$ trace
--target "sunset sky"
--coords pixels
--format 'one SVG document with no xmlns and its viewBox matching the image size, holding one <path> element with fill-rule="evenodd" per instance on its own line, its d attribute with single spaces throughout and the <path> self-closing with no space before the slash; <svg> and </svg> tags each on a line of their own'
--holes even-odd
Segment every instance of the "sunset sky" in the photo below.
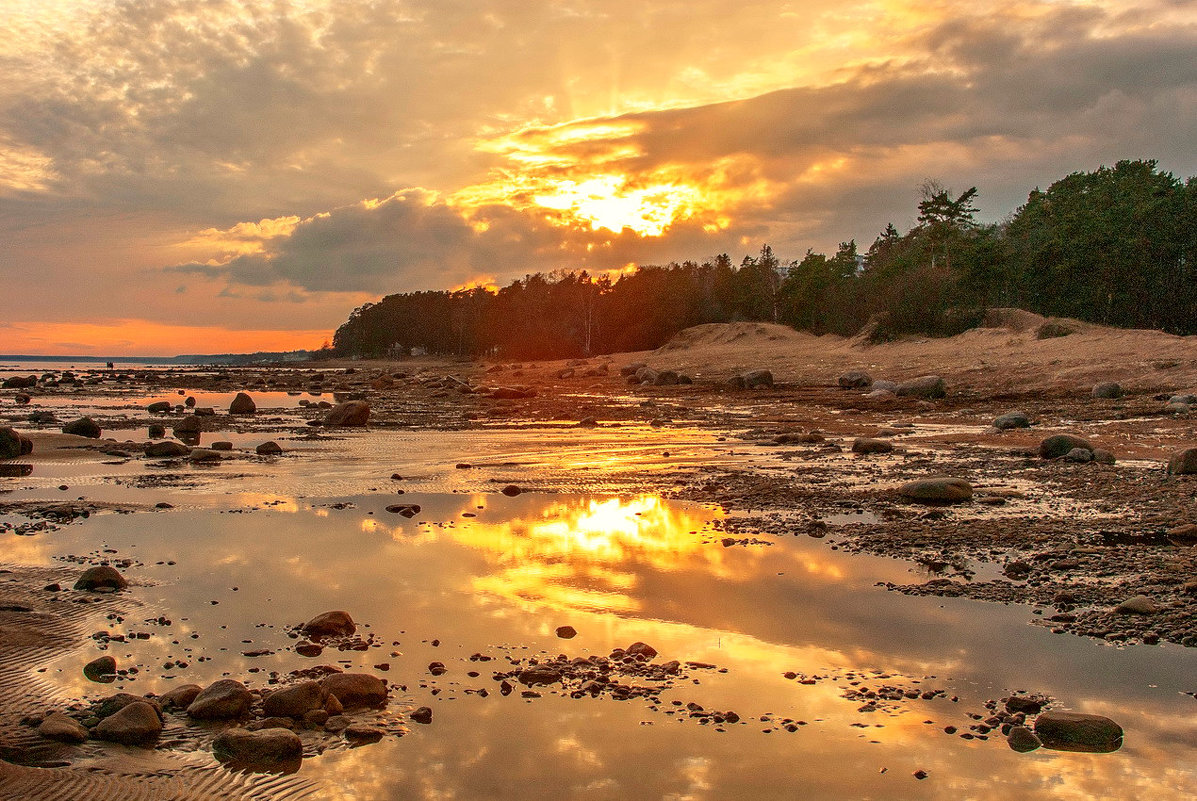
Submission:
<svg viewBox="0 0 1197 801">
<path fill-rule="evenodd" d="M 958 191 L 977 185 L 982 218 L 995 221 L 1012 212 L 1034 186 L 1125 158 L 1152 158 L 1182 178 L 1197 174 L 1197 0 L 791 0 L 406 0 L 0 0 L 0 353 L 162 355 L 318 347 L 357 305 L 392 292 L 505 282 L 528 273 L 563 268 L 611 269 L 729 253 L 735 262 L 767 242 L 786 260 L 854 238 L 865 248 L 891 220 L 903 231 L 914 223 L 918 184 L 931 177 Z"/>
</svg>

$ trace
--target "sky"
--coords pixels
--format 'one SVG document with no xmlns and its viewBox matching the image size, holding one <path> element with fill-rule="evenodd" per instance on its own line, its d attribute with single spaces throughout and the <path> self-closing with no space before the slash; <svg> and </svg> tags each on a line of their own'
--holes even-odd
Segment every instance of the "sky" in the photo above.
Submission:
<svg viewBox="0 0 1197 801">
<path fill-rule="evenodd" d="M 729 253 L 736 262 L 768 243 L 786 261 L 854 238 L 864 249 L 888 222 L 905 231 L 914 224 L 919 185 L 931 178 L 958 192 L 977 185 L 982 219 L 996 222 L 1014 211 L 1032 188 L 1121 159 L 1152 158 L 1182 179 L 1197 174 L 1197 0 L 792 0 L 0 0 L 0 353 L 122 355 L 241 352 L 319 347 L 355 307 L 395 292 L 507 283 L 528 273 L 558 269 L 609 271 Z"/>
</svg>

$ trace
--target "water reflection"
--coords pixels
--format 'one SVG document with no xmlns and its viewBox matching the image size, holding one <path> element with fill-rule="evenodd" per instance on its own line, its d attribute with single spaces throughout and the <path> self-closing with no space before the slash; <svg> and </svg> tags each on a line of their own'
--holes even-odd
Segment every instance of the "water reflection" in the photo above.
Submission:
<svg viewBox="0 0 1197 801">
<path fill-rule="evenodd" d="M 92 518 L 37 540 L 61 553 L 108 548 L 140 558 L 132 593 L 152 606 L 155 614 L 131 615 L 121 629 L 147 631 L 151 638 L 111 645 L 109 653 L 141 673 L 117 686 L 143 693 L 229 674 L 258 682 L 271 670 L 283 672 L 314 664 L 294 654 L 284 628 L 327 609 L 346 608 L 385 644 L 383 651 L 333 653 L 320 660 L 370 671 L 384 657 L 393 665 L 388 677 L 412 689 L 395 701 L 435 707 L 435 724 L 365 749 L 328 752 L 304 763 L 302 772 L 326 779 L 328 798 L 791 798 L 798 793 L 813 798 L 1100 797 L 1111 788 L 1128 797 L 1180 798 L 1197 774 L 1187 755 L 1197 746 L 1197 726 L 1177 690 L 1190 689 L 1194 655 L 1181 649 L 1112 648 L 1025 625 L 1026 611 L 958 599 L 906 598 L 875 588 L 875 581 L 903 578 L 905 564 L 840 554 L 809 538 L 777 539 L 772 546 L 721 546 L 718 511 L 644 495 L 621 498 L 522 494 L 406 494 L 422 511 L 411 521 L 385 511 L 393 496 L 303 499 L 280 492 L 234 495 L 224 510 Z M 665 658 L 711 662 L 729 672 L 703 671 L 664 697 L 738 712 L 752 723 L 720 733 L 637 702 L 466 694 L 494 683 L 468 656 L 603 653 L 638 639 L 652 643 Z M 1107 714 L 1127 729 L 1126 748 L 1113 755 L 1011 752 L 1000 742 L 966 742 L 942 733 L 943 724 L 968 727 L 968 713 L 1016 687 L 1052 694 L 1077 711 Z M 875 682 L 881 674 L 897 685 L 944 688 L 961 699 L 919 699 L 869 714 L 843 695 L 850 681 Z M 49 676 L 72 694 L 97 692 L 80 674 L 89 653 L 50 666 Z M 420 685 L 433 658 L 450 668 L 437 696 Z M 761 720 L 769 716 L 802 718 L 810 724 L 791 735 Z M 574 641 L 557 640 L 553 629 L 568 622 L 580 632 Z M 787 671 L 823 677 L 811 686 L 783 677 Z M 187 671 L 164 671 L 164 662 L 188 660 Z M 174 620 L 169 628 L 145 622 L 159 613 Z M 926 783 L 910 777 L 920 767 L 932 774 Z"/>
</svg>

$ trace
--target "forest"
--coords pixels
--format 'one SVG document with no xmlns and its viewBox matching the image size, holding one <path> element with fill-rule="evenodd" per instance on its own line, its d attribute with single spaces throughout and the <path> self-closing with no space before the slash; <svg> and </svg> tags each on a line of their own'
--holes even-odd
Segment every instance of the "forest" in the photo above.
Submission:
<svg viewBox="0 0 1197 801">
<path fill-rule="evenodd" d="M 907 335 L 951 336 L 977 324 L 986 307 L 1004 306 L 1120 327 L 1159 329 L 1178 334 L 1197 334 L 1197 178 L 1178 179 L 1151 160 L 1126 161 L 1090 172 L 1076 172 L 1029 194 L 1026 202 L 1000 224 L 977 223 L 976 187 L 958 195 L 929 180 L 921 187 L 916 226 L 903 234 L 890 223 L 862 254 L 854 241 L 843 242 L 831 256 L 808 250 L 801 259 L 784 262 L 767 246 L 736 264 L 726 253 L 706 261 L 647 266 L 614 279 L 571 270 L 529 275 L 498 290 L 483 288 L 393 294 L 357 308 L 336 332 L 329 355 L 348 357 L 398 356 L 414 352 L 523 359 L 561 358 L 657 348 L 683 328 L 707 322 L 772 321 L 817 334 L 855 335 L 864 329 L 875 342 Z"/>
</svg>

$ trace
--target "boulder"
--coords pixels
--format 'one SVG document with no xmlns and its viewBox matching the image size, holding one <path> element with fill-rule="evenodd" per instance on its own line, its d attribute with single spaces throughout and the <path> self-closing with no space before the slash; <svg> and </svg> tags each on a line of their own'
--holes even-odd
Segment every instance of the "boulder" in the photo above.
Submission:
<svg viewBox="0 0 1197 801">
<path fill-rule="evenodd" d="M 215 449 L 197 448 L 192 449 L 188 455 L 188 461 L 195 463 L 202 463 L 219 462 L 222 458 L 218 450 Z"/>
<path fill-rule="evenodd" d="M 240 717 L 248 710 L 254 696 L 241 682 L 231 679 L 221 679 L 210 685 L 200 692 L 186 710 L 189 716 L 196 719 L 228 719 Z"/>
<path fill-rule="evenodd" d="M 899 494 L 905 499 L 921 503 L 938 504 L 958 503 L 970 500 L 972 496 L 972 487 L 965 479 L 941 476 L 917 480 L 906 483 L 899 488 Z"/>
<path fill-rule="evenodd" d="M 323 708 L 324 692 L 319 683 L 315 681 L 306 681 L 295 686 L 281 689 L 268 695 L 262 705 L 266 716 L 300 718 L 311 710 Z"/>
<path fill-rule="evenodd" d="M 78 590 L 93 591 L 101 589 L 111 589 L 118 590 L 127 588 L 128 584 L 122 575 L 114 568 L 110 566 L 105 565 L 91 567 L 84 571 L 74 585 L 74 589 Z"/>
<path fill-rule="evenodd" d="M 1167 465 L 1167 473 L 1175 475 L 1180 475 L 1197 474 L 1197 448 L 1189 448 L 1175 452 L 1170 458 Z"/>
<path fill-rule="evenodd" d="M 528 686 L 548 685 L 561 681 L 561 675 L 558 671 L 551 667 L 543 665 L 537 665 L 528 668 L 520 672 L 517 677 L 520 682 Z"/>
<path fill-rule="evenodd" d="M 159 413 L 165 413 L 170 411 L 173 405 L 168 401 L 158 401 L 150 404 L 146 407 L 148 413 L 154 414 Z"/>
<path fill-rule="evenodd" d="M 185 709 L 192 703 L 202 690 L 200 686 L 196 684 L 186 684 L 172 689 L 160 696 L 159 700 L 164 708 Z"/>
<path fill-rule="evenodd" d="M 61 712 L 52 712 L 44 719 L 38 727 L 38 732 L 41 736 L 57 741 L 77 744 L 85 742 L 88 738 L 89 734 L 86 728 L 77 721 Z"/>
<path fill-rule="evenodd" d="M 745 388 L 750 389 L 761 387 L 774 387 L 774 381 L 773 374 L 768 369 L 755 369 L 742 374 Z"/>
<path fill-rule="evenodd" d="M 1193 524 L 1185 524 L 1168 530 L 1166 534 L 1169 540 L 1174 546 L 1181 547 L 1188 547 L 1197 546 L 1197 525 Z"/>
<path fill-rule="evenodd" d="M 419 707 L 411 712 L 408 716 L 413 722 L 426 725 L 432 723 L 433 713 L 429 707 Z"/>
<path fill-rule="evenodd" d="M 501 491 L 505 496 L 512 497 L 518 496 L 522 493 L 522 489 L 518 485 L 511 484 L 503 487 Z"/>
<path fill-rule="evenodd" d="M 387 694 L 387 686 L 382 680 L 370 674 L 352 673 L 341 673 L 327 676 L 322 680 L 321 685 L 326 692 L 336 698 L 346 708 L 366 706 L 370 707 L 379 706 L 386 702 Z"/>
<path fill-rule="evenodd" d="M 118 711 L 102 719 L 91 732 L 96 738 L 128 745 L 148 746 L 156 741 L 162 730 L 163 724 L 155 707 L 143 700 L 138 700 L 123 707 Z"/>
<path fill-rule="evenodd" d="M 277 455 L 283 453 L 283 449 L 276 441 L 268 441 L 258 445 L 254 451 L 259 455 Z"/>
<path fill-rule="evenodd" d="M 885 440 L 870 438 L 856 438 L 853 443 L 851 450 L 855 453 L 863 455 L 883 453 L 888 453 L 894 450 L 893 444 Z"/>
<path fill-rule="evenodd" d="M 238 392 L 230 404 L 229 413 L 233 415 L 250 415 L 255 414 L 257 409 L 256 404 L 251 396 L 244 392 Z"/>
<path fill-rule="evenodd" d="M 268 768 L 293 767 L 302 761 L 303 753 L 302 741 L 297 734 L 289 729 L 281 727 L 268 728 L 252 731 L 239 727 L 233 727 L 220 732 L 213 741 L 213 756 L 222 763 L 232 763 L 249 767 L 264 767 Z"/>
<path fill-rule="evenodd" d="M 1034 733 L 1042 742 L 1045 747 L 1057 750 L 1108 753 L 1118 750 L 1122 745 L 1123 729 L 1110 718 L 1098 715 L 1057 711 L 1049 711 L 1041 714 L 1035 721 Z"/>
<path fill-rule="evenodd" d="M 97 718 L 103 719 L 115 714 L 129 705 L 137 703 L 147 703 L 154 709 L 160 720 L 162 715 L 156 703 L 144 697 L 122 692 L 107 697 L 102 700 L 95 714 Z"/>
<path fill-rule="evenodd" d="M 634 376 L 640 369 L 647 367 L 646 363 L 640 362 L 636 362 L 624 366 L 620 368 L 620 375 L 624 377 Z"/>
<path fill-rule="evenodd" d="M 1011 411 L 997 417 L 993 422 L 993 426 L 1000 430 L 1007 430 L 1019 428 L 1028 428 L 1032 424 L 1029 418 L 1025 413 L 1018 411 Z"/>
<path fill-rule="evenodd" d="M 1105 449 L 1095 448 L 1092 453 L 1092 461 L 1099 464 L 1112 465 L 1116 463 L 1116 458 L 1113 453 Z"/>
<path fill-rule="evenodd" d="M 304 634 L 313 637 L 336 636 L 348 636 L 356 633 L 356 625 L 348 613 L 340 610 L 335 610 L 319 614 L 303 625 L 302 630 Z"/>
<path fill-rule="evenodd" d="M 366 401 L 354 400 L 338 404 L 330 409 L 325 416 L 323 423 L 329 426 L 365 426 L 369 419 L 371 408 Z"/>
<path fill-rule="evenodd" d="M 1073 449 L 1080 448 L 1093 452 L 1094 448 L 1090 442 L 1078 436 L 1069 434 L 1061 434 L 1048 437 L 1041 441 L 1038 451 L 1040 457 L 1046 459 L 1057 459 L 1070 453 Z"/>
<path fill-rule="evenodd" d="M 148 436 L 152 439 L 159 439 L 165 436 L 165 427 L 160 424 L 153 424 L 148 427 Z"/>
<path fill-rule="evenodd" d="M 177 421 L 173 426 L 173 431 L 176 436 L 196 435 L 202 432 L 203 426 L 201 418 L 195 415 L 189 415 Z"/>
<path fill-rule="evenodd" d="M 346 727 L 343 731 L 343 735 L 348 742 L 353 746 L 357 746 L 364 745 L 380 741 L 386 734 L 382 729 L 362 723 L 354 723 Z"/>
<path fill-rule="evenodd" d="M 216 441 L 211 444 L 211 450 L 226 452 L 233 450 L 233 443 L 230 441 Z"/>
<path fill-rule="evenodd" d="M 657 650 L 650 645 L 643 642 L 638 641 L 625 648 L 625 654 L 632 656 L 642 656 L 648 659 L 655 658 L 658 654 Z"/>
<path fill-rule="evenodd" d="M 102 431 L 98 424 L 89 417 L 84 416 L 65 425 L 62 429 L 63 433 L 92 438 L 100 438 Z"/>
<path fill-rule="evenodd" d="M 838 375 L 837 382 L 840 387 L 846 389 L 864 389 L 873 386 L 873 380 L 870 375 L 862 371 L 849 371 Z"/>
<path fill-rule="evenodd" d="M 169 458 L 185 456 L 191 453 L 191 448 L 177 441 L 169 440 L 171 441 L 154 442 L 146 445 L 144 451 L 145 455 L 150 458 Z"/>
<path fill-rule="evenodd" d="M 899 383 L 894 390 L 898 396 L 930 399 L 943 398 L 946 394 L 946 387 L 942 377 L 931 375 L 916 378 Z"/>
<path fill-rule="evenodd" d="M 567 625 L 556 627 L 556 637 L 564 639 L 573 639 L 577 634 L 576 630 L 573 626 Z"/>
<path fill-rule="evenodd" d="M 13 429 L 8 427 L 0 427 L 0 459 L 10 459 L 19 457 L 22 453 L 22 443 L 23 437 Z"/>
<path fill-rule="evenodd" d="M 1077 447 L 1072 449 L 1059 460 L 1063 461 L 1082 464 L 1091 462 L 1094 458 L 1094 452 L 1090 450 L 1081 447 Z"/>
<path fill-rule="evenodd" d="M 117 666 L 116 660 L 111 656 L 106 655 L 93 660 L 85 665 L 83 669 L 84 676 L 92 681 L 100 682 L 111 681 L 112 677 L 116 674 Z"/>
<path fill-rule="evenodd" d="M 1161 611 L 1159 607 L 1152 599 L 1145 595 L 1140 594 L 1127 599 L 1116 606 L 1113 611 L 1117 614 L 1152 615 Z"/>
<path fill-rule="evenodd" d="M 1095 385 L 1092 389 L 1091 394 L 1093 398 L 1102 399 L 1116 399 L 1122 397 L 1123 393 L 1122 389 L 1118 383 L 1112 382 L 1103 382 Z"/>
<path fill-rule="evenodd" d="M 489 394 L 491 398 L 496 399 L 504 400 L 527 399 L 536 397 L 536 391 L 527 387 L 513 387 L 501 386 L 493 389 Z"/>
</svg>

